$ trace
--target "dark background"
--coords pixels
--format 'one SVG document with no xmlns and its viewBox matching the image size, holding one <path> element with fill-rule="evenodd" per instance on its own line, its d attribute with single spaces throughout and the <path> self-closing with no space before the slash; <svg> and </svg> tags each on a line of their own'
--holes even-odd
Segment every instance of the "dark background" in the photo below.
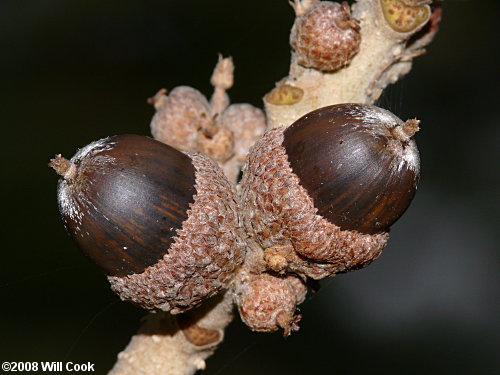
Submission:
<svg viewBox="0 0 500 375">
<path fill-rule="evenodd" d="M 106 1 L 21 0 L 0 2 L 0 121 L 2 132 L 2 255 L 0 281 L 0 361 L 67 361 L 95 363 L 96 373 L 103 374 L 112 367 L 117 353 L 126 345 L 144 313 L 114 296 L 101 272 L 79 252 L 64 231 L 56 206 L 56 176 L 46 165 L 55 152 L 71 156 L 77 148 L 102 137 L 122 133 L 148 134 L 153 108 L 145 103 L 159 88 L 187 84 L 210 94 L 209 78 L 219 52 L 233 56 L 236 67 L 234 88 L 229 92 L 233 102 L 248 102 L 261 107 L 261 97 L 286 75 L 289 61 L 288 33 L 294 15 L 286 0 L 221 1 Z M 250 374 L 495 374 L 500 369 L 499 350 L 498 199 L 499 79 L 498 1 L 445 1 L 441 31 L 424 56 L 417 59 L 410 75 L 389 90 L 380 103 L 403 118 L 418 117 L 422 122 L 417 138 L 422 158 L 422 178 L 416 198 L 405 216 L 393 228 L 389 245 L 381 258 L 367 269 L 323 281 L 322 290 L 302 304 L 301 331 L 284 341 L 280 334 L 253 334 L 236 319 L 228 329 L 226 341 L 208 362 L 207 375 Z"/>
</svg>

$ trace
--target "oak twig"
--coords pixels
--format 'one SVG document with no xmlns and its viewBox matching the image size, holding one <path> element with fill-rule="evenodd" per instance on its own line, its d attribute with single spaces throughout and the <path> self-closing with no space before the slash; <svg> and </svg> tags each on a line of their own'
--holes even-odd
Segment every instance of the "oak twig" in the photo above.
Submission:
<svg viewBox="0 0 500 375">
<path fill-rule="evenodd" d="M 233 152 L 229 154 L 225 148 L 223 156 L 218 161 L 229 179 L 235 183 L 246 153 L 251 144 L 264 130 L 264 122 L 267 117 L 267 128 L 289 125 L 303 115 L 317 108 L 339 103 L 372 103 L 379 98 L 384 88 L 409 72 L 413 58 L 424 53 L 423 49 L 432 39 L 437 30 L 440 14 L 440 8 L 430 8 L 426 2 L 403 1 L 401 7 L 427 7 L 421 11 L 431 19 L 407 32 L 395 31 L 388 23 L 383 11 L 382 0 L 359 0 L 353 5 L 352 16 L 359 21 L 361 37 L 359 51 L 349 64 L 334 72 L 324 72 L 298 64 L 296 54 L 292 53 L 289 75 L 278 82 L 275 87 L 264 99 L 266 118 L 256 109 L 248 105 L 230 105 L 226 90 L 233 85 L 233 67 L 231 59 L 220 59 L 212 77 L 214 94 L 209 104 L 210 122 L 199 129 L 206 142 L 190 148 L 194 151 L 200 151 L 198 147 L 207 147 L 216 157 L 223 154 L 214 140 L 216 135 L 229 129 L 233 137 Z M 120 355 L 110 375 L 146 374 L 151 375 L 169 374 L 176 375 L 188 375 L 205 368 L 205 359 L 211 355 L 223 340 L 224 329 L 231 320 L 235 293 L 232 286 L 223 296 L 212 298 L 201 306 L 184 314 L 174 315 L 167 313 L 149 314 L 145 319 L 142 327 Z M 279 273 L 281 263 L 268 252 L 264 254 L 248 249 L 247 260 L 235 280 L 241 279 L 243 273 L 248 273 L 250 268 L 262 271 L 271 269 Z M 292 5 L 298 17 L 318 0 L 295 0 Z M 159 109 L 166 98 L 166 90 L 162 90 L 150 101 Z M 239 115 L 242 125 L 238 128 L 231 128 Z"/>
</svg>

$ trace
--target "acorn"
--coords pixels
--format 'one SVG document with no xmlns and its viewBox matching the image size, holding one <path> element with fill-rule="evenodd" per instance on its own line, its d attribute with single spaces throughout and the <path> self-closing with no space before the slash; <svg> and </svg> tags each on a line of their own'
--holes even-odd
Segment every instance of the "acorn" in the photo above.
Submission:
<svg viewBox="0 0 500 375">
<path fill-rule="evenodd" d="M 307 68 L 311 68 L 325 72 L 334 72 L 348 65 L 359 51 L 361 40 L 359 21 L 351 17 L 350 8 L 347 2 L 340 4 L 335 2 L 314 0 L 306 1 L 295 0 L 293 4 L 297 16 L 290 34 L 290 44 L 294 52 L 294 58 L 297 63 Z"/>
<path fill-rule="evenodd" d="M 298 331 L 299 328 L 298 323 L 301 318 L 300 314 L 296 314 L 297 305 L 304 301 L 307 291 L 305 283 L 299 278 L 293 275 L 283 276 L 276 276 L 265 273 L 260 274 L 242 273 L 241 277 L 237 280 L 235 288 L 235 301 L 237 305 L 240 316 L 243 322 L 254 331 L 265 332 L 270 332 L 283 328 L 285 337 L 289 336 L 292 331 Z"/>
<path fill-rule="evenodd" d="M 177 313 L 193 307 L 203 300 L 224 290 L 243 259 L 244 251 L 239 214 L 234 190 L 217 164 L 205 156 L 193 153 L 184 153 L 151 138 L 134 135 L 118 135 L 96 141 L 81 149 L 69 161 L 59 155 L 49 163 L 61 176 L 58 187 L 58 204 L 65 226 L 82 251 L 103 269 L 115 291 L 124 299 L 151 310 L 157 309 Z"/>
<path fill-rule="evenodd" d="M 151 121 L 151 133 L 155 139 L 184 151 L 198 150 L 198 130 L 210 127 L 212 120 L 210 113 L 210 105 L 206 98 L 202 93 L 195 89 L 187 86 L 180 86 L 175 88 L 166 96 L 167 90 L 163 89 L 159 91 L 156 95 L 147 101 L 155 106 L 156 112 Z"/>
<path fill-rule="evenodd" d="M 307 114 L 287 128 L 283 127 L 270 130 L 255 144 L 244 167 L 241 200 L 246 230 L 264 249 L 263 259 L 273 259 L 270 269 L 281 272 L 296 272 L 316 279 L 365 266 L 378 257 L 387 240 L 390 227 L 406 210 L 415 194 L 419 177 L 419 154 L 413 136 L 418 129 L 418 120 L 403 121 L 388 111 L 371 105 L 355 104 L 339 104 L 318 109 Z"/>
</svg>

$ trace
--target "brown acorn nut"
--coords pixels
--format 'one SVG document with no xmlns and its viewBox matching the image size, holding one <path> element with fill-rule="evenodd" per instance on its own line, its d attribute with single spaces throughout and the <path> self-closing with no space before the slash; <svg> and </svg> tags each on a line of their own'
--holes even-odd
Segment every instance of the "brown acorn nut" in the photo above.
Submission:
<svg viewBox="0 0 500 375">
<path fill-rule="evenodd" d="M 312 68 L 326 72 L 333 72 L 349 64 L 352 59 L 358 52 L 361 39 L 359 22 L 355 19 L 351 18 L 349 5 L 345 2 L 341 4 L 327 1 L 311 1 L 311 5 L 302 14 L 296 10 L 301 8 L 301 4 L 295 4 L 297 17 L 292 28 L 290 36 L 290 44 L 294 50 L 297 63 L 307 68 Z"/>
<path fill-rule="evenodd" d="M 409 120 L 404 123 L 390 112 L 374 106 L 358 104 L 341 104 L 322 108 L 311 112 L 298 120 L 288 128 L 276 128 L 269 131 L 257 142 L 250 154 L 243 172 L 241 201 L 246 229 L 264 249 L 264 260 L 271 249 L 274 260 L 281 256 L 279 272 L 292 271 L 318 279 L 332 274 L 362 267 L 378 257 L 387 240 L 389 227 L 404 213 L 414 196 L 419 176 L 419 157 L 415 143 L 411 138 L 418 129 L 418 120 Z"/>
<path fill-rule="evenodd" d="M 216 294 L 226 288 L 234 273 L 243 260 L 244 250 L 235 192 L 216 163 L 204 156 L 193 153 L 183 153 L 148 137 L 133 135 L 120 135 L 98 140 L 79 150 L 70 161 L 59 156 L 50 163 L 62 177 L 58 187 L 59 208 L 66 228 L 82 250 L 104 270 L 114 291 L 122 298 L 148 309 L 158 309 L 177 313 L 195 306 L 203 299 Z"/>
</svg>

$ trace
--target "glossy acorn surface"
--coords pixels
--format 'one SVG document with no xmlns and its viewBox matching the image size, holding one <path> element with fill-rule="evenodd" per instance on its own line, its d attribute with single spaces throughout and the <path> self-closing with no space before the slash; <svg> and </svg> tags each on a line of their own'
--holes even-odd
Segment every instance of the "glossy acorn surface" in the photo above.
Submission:
<svg viewBox="0 0 500 375">
<path fill-rule="evenodd" d="M 344 230 L 355 230 L 361 233 L 370 234 L 387 232 L 392 224 L 404 213 L 414 196 L 419 176 L 419 156 L 415 143 L 411 138 L 418 129 L 418 121 L 412 120 L 404 122 L 388 111 L 374 106 L 358 104 L 341 104 L 322 108 L 305 115 L 285 130 L 283 143 L 292 171 L 299 177 L 301 186 L 306 189 L 320 215 Z"/>
<path fill-rule="evenodd" d="M 169 146 L 147 137 L 134 135 L 119 135 L 100 140 L 80 149 L 60 172 L 64 172 L 58 187 L 58 196 L 60 211 L 67 229 L 83 252 L 93 259 L 109 276 L 122 276 L 142 272 L 149 266 L 153 265 L 166 254 L 182 224 L 188 218 L 188 211 L 196 193 L 195 184 L 195 168 L 190 157 Z M 65 161 L 60 158 L 51 162 L 54 168 Z"/>
</svg>

